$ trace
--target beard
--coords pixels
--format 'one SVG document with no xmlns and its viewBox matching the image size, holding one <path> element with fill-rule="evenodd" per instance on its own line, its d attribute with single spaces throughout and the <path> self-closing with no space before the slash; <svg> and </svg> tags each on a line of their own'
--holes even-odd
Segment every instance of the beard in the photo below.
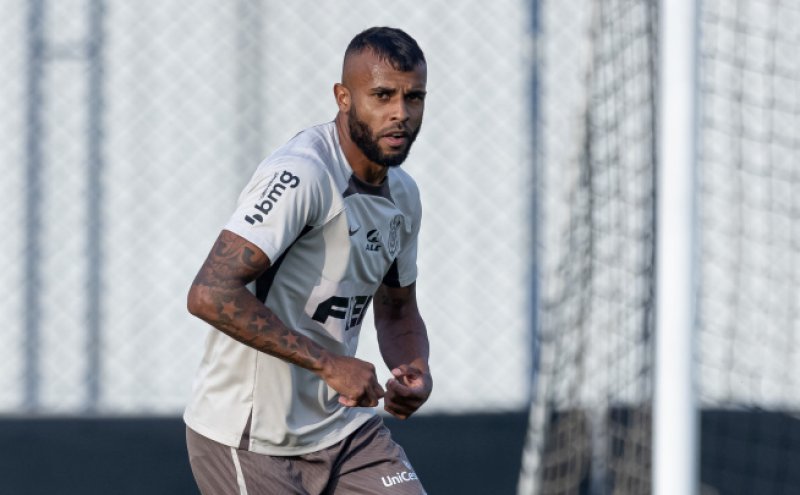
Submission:
<svg viewBox="0 0 800 495">
<path fill-rule="evenodd" d="M 348 125 L 351 139 L 370 161 L 385 167 L 395 167 L 404 162 L 421 128 L 419 127 L 412 131 L 405 130 L 408 134 L 408 141 L 404 149 L 391 153 L 384 153 L 379 146 L 378 139 L 370 126 L 366 123 L 358 118 L 355 107 L 353 104 L 348 113 Z"/>
</svg>

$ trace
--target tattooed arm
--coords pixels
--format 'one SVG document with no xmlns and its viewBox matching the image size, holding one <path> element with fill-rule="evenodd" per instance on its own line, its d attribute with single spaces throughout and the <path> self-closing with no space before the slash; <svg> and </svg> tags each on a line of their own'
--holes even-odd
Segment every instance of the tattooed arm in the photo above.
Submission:
<svg viewBox="0 0 800 495">
<path fill-rule="evenodd" d="M 428 398 L 432 389 L 432 379 L 428 365 L 429 345 L 426 328 L 418 309 L 416 298 L 415 283 L 407 287 L 397 288 L 381 285 L 374 297 L 374 311 L 379 347 L 385 362 L 392 372 L 393 378 L 389 379 L 386 385 L 386 394 L 384 400 L 384 409 L 399 419 L 405 419 L 415 412 Z"/>
<path fill-rule="evenodd" d="M 241 343 L 316 373 L 340 394 L 339 402 L 346 406 L 375 406 L 384 392 L 377 380 L 373 365 L 355 358 L 330 353 L 310 339 L 290 329 L 270 310 L 247 289 L 246 285 L 262 274 L 270 265 L 270 260 L 258 247 L 234 233 L 224 230 L 220 234 L 195 279 L 188 294 L 188 308 L 190 312 Z"/>
</svg>

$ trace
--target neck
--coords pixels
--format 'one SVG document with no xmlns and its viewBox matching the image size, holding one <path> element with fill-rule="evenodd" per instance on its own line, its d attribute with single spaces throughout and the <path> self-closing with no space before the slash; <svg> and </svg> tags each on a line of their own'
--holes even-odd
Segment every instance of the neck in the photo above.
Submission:
<svg viewBox="0 0 800 495">
<path fill-rule="evenodd" d="M 346 114 L 339 112 L 335 120 L 338 135 L 340 144 L 345 157 L 357 178 L 364 182 L 374 185 L 380 185 L 384 180 L 388 171 L 388 167 L 377 164 L 369 160 L 360 149 L 352 140 L 350 136 L 350 131 Z"/>
</svg>

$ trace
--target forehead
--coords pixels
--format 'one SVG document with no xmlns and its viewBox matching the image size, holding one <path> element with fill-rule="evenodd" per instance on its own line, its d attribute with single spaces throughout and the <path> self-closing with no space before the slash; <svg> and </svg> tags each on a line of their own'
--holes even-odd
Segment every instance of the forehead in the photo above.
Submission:
<svg viewBox="0 0 800 495">
<path fill-rule="evenodd" d="M 352 88 L 367 89 L 375 87 L 394 87 L 421 90 L 425 89 L 427 78 L 427 66 L 423 63 L 419 64 L 410 71 L 401 71 L 394 68 L 388 60 L 383 60 L 371 50 L 365 50 L 360 53 L 349 56 L 345 62 L 343 73 L 343 82 Z"/>
</svg>

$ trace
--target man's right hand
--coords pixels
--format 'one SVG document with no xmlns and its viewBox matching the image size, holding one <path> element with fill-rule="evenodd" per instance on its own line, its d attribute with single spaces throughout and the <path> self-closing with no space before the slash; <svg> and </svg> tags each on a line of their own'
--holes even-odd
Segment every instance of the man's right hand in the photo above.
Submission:
<svg viewBox="0 0 800 495">
<path fill-rule="evenodd" d="M 319 376 L 332 388 L 340 394 L 338 401 L 345 407 L 374 407 L 378 405 L 378 400 L 386 394 L 377 379 L 374 366 L 370 363 L 356 358 L 336 355 L 326 353 Z"/>
</svg>

